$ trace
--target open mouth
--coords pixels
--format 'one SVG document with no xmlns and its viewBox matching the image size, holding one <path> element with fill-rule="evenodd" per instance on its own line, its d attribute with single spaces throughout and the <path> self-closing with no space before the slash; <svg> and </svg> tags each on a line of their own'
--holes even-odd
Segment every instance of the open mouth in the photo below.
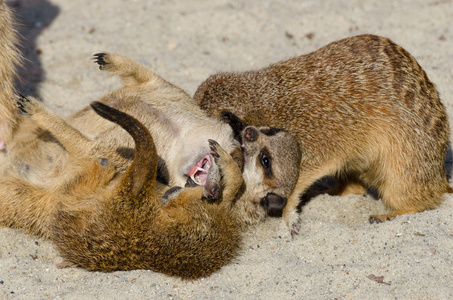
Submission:
<svg viewBox="0 0 453 300">
<path fill-rule="evenodd" d="M 194 183 L 198 185 L 203 186 L 206 184 L 207 179 L 209 170 L 210 170 L 212 163 L 212 158 L 210 154 L 208 154 L 198 161 L 192 169 L 187 175 L 187 176 L 191 178 Z"/>
</svg>

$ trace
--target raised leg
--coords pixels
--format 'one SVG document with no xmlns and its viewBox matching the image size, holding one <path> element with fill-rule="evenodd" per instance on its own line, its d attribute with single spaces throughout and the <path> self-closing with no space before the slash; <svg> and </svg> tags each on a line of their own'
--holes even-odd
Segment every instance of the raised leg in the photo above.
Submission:
<svg viewBox="0 0 453 300">
<path fill-rule="evenodd" d="M 114 54 L 105 52 L 94 54 L 93 58 L 98 65 L 100 70 L 108 71 L 109 72 L 120 76 L 126 85 L 130 85 L 139 84 L 150 82 L 158 84 L 165 82 L 162 78 L 155 74 L 150 70 L 143 65 L 129 58 Z"/>
</svg>

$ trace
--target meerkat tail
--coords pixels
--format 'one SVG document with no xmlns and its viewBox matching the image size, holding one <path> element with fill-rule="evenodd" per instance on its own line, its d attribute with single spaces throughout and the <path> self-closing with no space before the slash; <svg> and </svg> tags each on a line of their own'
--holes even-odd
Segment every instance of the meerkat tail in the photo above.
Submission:
<svg viewBox="0 0 453 300">
<path fill-rule="evenodd" d="M 136 119 L 129 115 L 99 102 L 91 102 L 91 108 L 102 117 L 119 125 L 131 135 L 135 143 L 135 156 L 132 164 L 119 185 L 119 192 L 125 194 L 131 194 L 132 198 L 146 199 L 146 193 L 150 192 L 154 194 L 154 189 L 157 173 L 158 158 L 156 149 L 151 135 L 146 127 Z M 136 196 L 142 193 L 142 197 L 136 197 Z"/>
</svg>

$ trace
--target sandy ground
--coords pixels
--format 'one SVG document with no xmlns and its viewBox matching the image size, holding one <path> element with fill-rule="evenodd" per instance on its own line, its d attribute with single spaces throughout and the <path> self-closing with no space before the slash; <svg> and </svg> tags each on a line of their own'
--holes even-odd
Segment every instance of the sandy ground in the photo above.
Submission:
<svg viewBox="0 0 453 300">
<path fill-rule="evenodd" d="M 449 0 L 406 0 L 402 1 L 364 0 L 320 1 L 316 0 L 258 1 L 117 0 L 103 1 L 81 0 L 10 0 L 23 25 L 20 32 L 26 37 L 23 50 L 29 61 L 23 73 L 24 80 L 21 89 L 24 93 L 36 95 L 54 110 L 65 116 L 76 111 L 119 85 L 118 81 L 100 72 L 90 59 L 91 54 L 105 50 L 122 54 L 141 61 L 165 78 L 193 94 L 199 84 L 213 72 L 251 69 L 314 50 L 334 40 L 362 33 L 372 33 L 389 37 L 413 54 L 437 86 L 450 117 L 453 113 L 453 2 Z M 245 239 L 242 253 L 235 261 L 210 277 L 194 281 L 185 281 L 149 271 L 116 272 L 107 274 L 75 269 L 57 269 L 55 265 L 62 260 L 50 242 L 7 228 L 0 228 L 0 298 L 35 299 L 159 299 L 375 299 L 453 299 L 453 196 L 445 195 L 445 201 L 439 209 L 414 215 L 405 215 L 385 224 L 371 225 L 366 221 L 369 214 L 386 211 L 382 204 L 369 196 L 332 197 L 321 195 L 311 201 L 302 211 L 303 225 L 301 235 L 293 241 L 287 234 L 280 219 L 271 219 L 253 229 Z"/>
</svg>

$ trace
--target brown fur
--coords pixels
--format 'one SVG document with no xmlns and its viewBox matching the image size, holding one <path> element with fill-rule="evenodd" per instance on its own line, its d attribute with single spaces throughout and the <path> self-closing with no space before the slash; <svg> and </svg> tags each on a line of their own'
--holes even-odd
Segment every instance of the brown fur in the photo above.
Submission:
<svg viewBox="0 0 453 300">
<path fill-rule="evenodd" d="M 19 108 L 31 117 L 18 116 L 18 125 L 0 156 L 0 224 L 22 229 L 26 232 L 53 239 L 68 262 L 91 270 L 109 271 L 123 269 L 146 268 L 186 278 L 206 276 L 228 262 L 237 253 L 239 240 L 239 227 L 246 223 L 261 219 L 264 211 L 250 191 L 266 191 L 262 184 L 254 189 L 247 188 L 238 201 L 236 195 L 242 180 L 238 167 L 222 146 L 242 164 L 242 157 L 238 142 L 234 141 L 231 128 L 222 122 L 208 117 L 187 94 L 132 60 L 116 55 L 104 53 L 95 56 L 102 69 L 121 76 L 125 83 L 124 87 L 105 96 L 100 101 L 133 115 L 136 119 L 96 104 L 103 117 L 98 116 L 91 108 L 86 108 L 64 120 L 51 112 L 34 99 L 18 98 Z M 185 172 L 203 155 L 218 156 L 213 162 L 212 182 L 223 186 L 219 204 L 209 204 L 200 200 L 209 190 L 199 187 L 176 190 L 156 181 L 157 153 L 161 154 L 168 170 L 168 178 L 170 185 L 184 185 L 186 181 Z M 11 114 L 18 115 L 11 99 L 12 91 L 1 90 L 0 105 Z M 210 150 L 207 139 L 217 139 L 222 145 L 212 144 Z M 9 19 L 1 19 L 9 29 L 13 26 Z M 120 127 L 102 117 L 119 122 Z M 278 202 L 272 196 L 268 202 Z"/>
<path fill-rule="evenodd" d="M 185 278 L 195 278 L 208 275 L 232 259 L 239 249 L 240 233 L 233 201 L 242 183 L 242 178 L 239 167 L 221 146 L 213 142 L 210 149 L 207 138 L 203 142 L 218 166 L 223 191 L 219 199 L 211 204 L 203 200 L 203 187 L 187 188 L 168 193 L 169 187 L 156 181 L 158 159 L 155 145 L 146 127 L 135 119 L 99 103 L 95 105 L 103 116 L 117 122 L 132 135 L 136 147 L 131 149 L 132 156 L 123 155 L 130 149 L 123 150 L 130 145 L 118 125 L 112 126 L 94 112 L 89 125 L 84 122 L 88 112 L 80 113 L 81 119 L 71 117 L 67 119 L 90 131 L 89 137 L 47 109 L 35 99 L 18 98 L 18 107 L 28 116 L 22 116 L 14 136 L 0 156 L 0 224 L 22 229 L 26 232 L 48 238 L 55 242 L 63 257 L 71 264 L 91 270 L 107 271 L 145 268 Z M 157 96 L 163 89 L 163 101 L 179 90 L 164 84 L 149 87 Z M 226 136 L 227 145 L 234 144 L 230 127 L 225 125 L 228 131 L 213 134 L 219 137 Z M 164 154 L 171 151 L 163 149 Z"/>
<path fill-rule="evenodd" d="M 14 226 L 23 228 L 30 232 L 46 236 L 55 242 L 62 256 L 72 264 L 91 270 L 102 271 L 149 269 L 167 274 L 190 279 L 209 275 L 231 260 L 239 250 L 240 234 L 233 216 L 233 200 L 242 183 L 241 171 L 231 157 L 214 141 L 210 141 L 212 154 L 219 164 L 225 185 L 220 202 L 211 204 L 202 200 L 203 194 L 202 187 L 186 188 L 177 192 L 164 204 L 161 200 L 161 187 L 156 186 L 157 164 L 157 153 L 150 133 L 138 120 L 98 102 L 91 104 L 98 114 L 118 124 L 129 132 L 136 143 L 134 160 L 124 174 L 117 174 L 110 161 L 97 151 L 95 141 L 90 140 L 34 99 L 20 99 L 21 108 L 39 125 L 49 130 L 61 143 L 78 164 L 78 169 L 72 171 L 72 178 L 51 189 L 42 188 L 22 180 L 16 182 L 11 178 L 2 177 L 0 181 L 2 221 L 5 221 L 5 209 L 9 211 Z M 83 151 L 79 145 L 85 146 Z"/>
<path fill-rule="evenodd" d="M 228 125 L 220 119 L 210 117 L 194 102 L 192 98 L 179 88 L 164 80 L 140 64 L 130 59 L 118 55 L 107 53 L 97 54 L 97 61 L 100 65 L 100 69 L 119 76 L 123 79 L 125 86 L 102 97 L 99 101 L 121 110 L 137 118 L 149 129 L 153 137 L 160 156 L 165 162 L 169 172 L 169 186 L 184 186 L 187 180 L 185 173 L 188 167 L 192 168 L 196 160 L 208 153 L 210 149 L 205 146 L 206 139 L 214 139 L 234 157 L 238 164 L 242 167 L 243 159 L 239 146 L 239 142 L 233 140 L 232 124 Z M 296 181 L 295 177 L 287 176 L 290 172 L 288 168 L 276 170 L 273 182 L 256 181 L 254 175 L 264 176 L 263 167 L 255 162 L 260 152 L 261 147 L 248 147 L 248 156 L 253 159 L 246 160 L 243 167 L 244 171 L 244 186 L 236 201 L 238 206 L 243 208 L 235 210 L 237 214 L 236 218 L 244 225 L 255 224 L 267 216 L 268 206 L 263 208 L 262 201 L 270 193 L 278 194 L 285 202 Z M 118 127 L 108 124 L 89 109 L 85 109 L 66 119 L 69 123 L 87 135 L 92 136 L 96 139 L 106 139 L 109 144 L 119 144 L 123 150 L 130 147 L 131 141 Z M 282 131 L 272 137 L 264 137 L 255 143 L 257 145 L 265 139 L 270 140 L 275 140 L 286 145 L 288 149 L 297 149 L 297 142 L 293 137 Z M 290 159 L 284 160 L 296 167 L 299 163 L 299 155 L 292 155 Z M 282 157 L 281 152 L 277 146 L 273 153 L 276 161 Z M 244 132 L 234 132 L 243 139 Z M 116 160 L 123 164 L 124 159 L 118 156 Z M 272 210 L 282 210 L 282 205 L 278 209 L 278 204 Z M 219 181 L 220 177 L 213 180 Z"/>
<path fill-rule="evenodd" d="M 218 74 L 210 77 L 199 87 L 194 97 L 201 107 L 216 116 L 227 109 L 250 124 L 281 127 L 297 137 L 303 154 L 297 185 L 284 210 L 284 218 L 294 233 L 298 232 L 300 221 L 296 209 L 301 195 L 317 180 L 326 175 L 334 175 L 341 178 L 349 177 L 376 188 L 385 204 L 393 210 L 385 215 L 371 216 L 370 221 L 385 221 L 406 213 L 415 213 L 434 208 L 441 202 L 441 194 L 449 190 L 443 165 L 449 136 L 449 125 L 445 109 L 434 86 L 416 60 L 405 50 L 388 39 L 371 35 L 362 35 L 337 41 L 309 54 L 277 63 L 261 70 L 242 73 Z"/>
<path fill-rule="evenodd" d="M 18 114 L 11 99 L 13 98 L 15 90 L 15 81 L 18 77 L 17 72 L 17 67 L 21 64 L 22 58 L 20 53 L 17 48 L 18 42 L 18 35 L 14 27 L 15 23 L 13 15 L 9 7 L 5 1 L 0 0 L 0 70 L 0 103 L 3 103 L 0 107 L 0 150 L 4 150 L 4 145 L 8 143 L 12 138 L 13 132 L 17 124 Z"/>
</svg>

